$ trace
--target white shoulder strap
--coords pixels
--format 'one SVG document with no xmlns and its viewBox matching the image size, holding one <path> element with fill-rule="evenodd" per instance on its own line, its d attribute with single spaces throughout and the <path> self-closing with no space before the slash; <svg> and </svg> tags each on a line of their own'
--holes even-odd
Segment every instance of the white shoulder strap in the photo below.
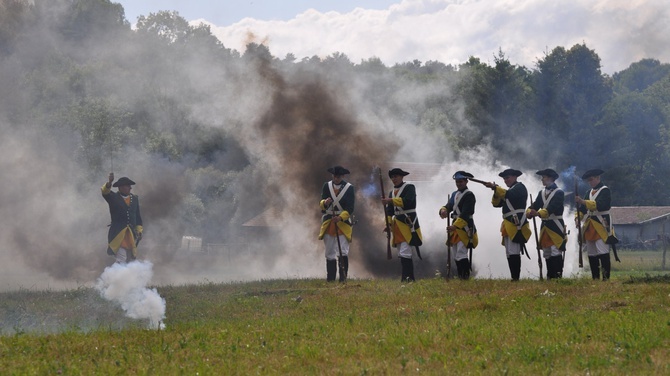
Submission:
<svg viewBox="0 0 670 376">
<path fill-rule="evenodd" d="M 339 194 L 336 195 L 334 191 L 333 182 L 329 180 L 328 186 L 330 194 L 333 199 L 331 206 L 331 210 L 334 215 L 336 210 L 338 215 L 343 209 L 340 203 L 341 198 L 342 198 L 351 185 L 351 184 L 347 182 L 344 187 L 340 190 Z"/>
</svg>

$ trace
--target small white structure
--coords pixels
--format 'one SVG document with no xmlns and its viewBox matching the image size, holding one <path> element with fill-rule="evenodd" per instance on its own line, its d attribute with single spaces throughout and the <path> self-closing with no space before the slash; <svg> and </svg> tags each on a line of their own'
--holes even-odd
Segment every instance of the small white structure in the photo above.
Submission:
<svg viewBox="0 0 670 376">
<path fill-rule="evenodd" d="M 202 252 L 202 238 L 191 236 L 183 236 L 181 244 L 180 251 L 197 252 Z"/>
</svg>

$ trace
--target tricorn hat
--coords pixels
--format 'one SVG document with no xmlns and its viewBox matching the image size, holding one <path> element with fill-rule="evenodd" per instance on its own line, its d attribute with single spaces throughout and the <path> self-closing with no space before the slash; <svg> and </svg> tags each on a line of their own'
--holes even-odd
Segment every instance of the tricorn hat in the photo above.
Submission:
<svg viewBox="0 0 670 376">
<path fill-rule="evenodd" d="M 328 169 L 327 171 L 332 174 L 335 175 L 343 175 L 350 174 L 350 171 L 347 169 L 343 167 L 338 165 Z"/>
<path fill-rule="evenodd" d="M 396 176 L 404 176 L 409 175 L 409 172 L 403 171 L 402 169 L 398 168 L 394 168 L 388 171 L 388 173 L 389 177 Z"/>
<path fill-rule="evenodd" d="M 518 176 L 522 175 L 522 172 L 518 170 L 513 169 L 509 168 L 511 169 L 507 169 L 498 174 L 499 177 L 503 177 L 512 176 L 518 177 Z"/>
<path fill-rule="evenodd" d="M 599 176 L 603 174 L 604 172 L 603 170 L 599 169 L 592 169 L 587 171 L 582 175 L 582 179 L 587 179 L 590 177 L 595 176 Z"/>
<path fill-rule="evenodd" d="M 558 179 L 559 175 L 558 174 L 555 170 L 551 169 L 546 169 L 538 171 L 537 170 L 536 174 L 542 176 L 546 176 L 550 177 L 554 179 Z"/>
<path fill-rule="evenodd" d="M 457 171 L 453 176 L 452 178 L 455 180 L 459 179 L 463 179 L 474 178 L 474 177 L 475 176 L 470 173 L 463 171 Z"/>
<path fill-rule="evenodd" d="M 114 186 L 112 187 L 128 186 L 136 184 L 135 182 L 130 179 L 126 177 L 122 177 L 112 185 Z"/>
</svg>

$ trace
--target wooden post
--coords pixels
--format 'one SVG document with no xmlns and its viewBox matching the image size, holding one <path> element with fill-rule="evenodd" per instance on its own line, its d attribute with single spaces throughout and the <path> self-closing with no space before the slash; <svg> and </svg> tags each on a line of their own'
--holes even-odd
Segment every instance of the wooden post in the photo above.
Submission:
<svg viewBox="0 0 670 376">
<path fill-rule="evenodd" d="M 662 266 L 662 270 L 666 270 L 666 263 L 667 245 L 665 229 L 665 226 L 667 222 L 668 218 L 667 217 L 663 220 L 662 227 L 662 235 L 663 253 Z"/>
</svg>

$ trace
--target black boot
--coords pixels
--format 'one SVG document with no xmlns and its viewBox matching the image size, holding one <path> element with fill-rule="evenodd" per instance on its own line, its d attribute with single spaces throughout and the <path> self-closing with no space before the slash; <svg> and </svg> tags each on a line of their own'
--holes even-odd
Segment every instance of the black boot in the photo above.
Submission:
<svg viewBox="0 0 670 376">
<path fill-rule="evenodd" d="M 563 261 L 561 256 L 553 256 L 546 259 L 547 263 L 548 273 L 547 279 L 558 279 L 562 278 L 562 271 Z"/>
<path fill-rule="evenodd" d="M 593 281 L 594 280 L 598 280 L 600 279 L 600 275 L 599 260 L 597 256 L 589 256 L 588 258 L 589 264 L 591 271 Z"/>
<path fill-rule="evenodd" d="M 552 257 L 550 257 L 545 259 L 546 266 L 547 272 L 547 280 L 551 280 L 551 279 L 555 278 L 555 270 L 554 261 Z"/>
<path fill-rule="evenodd" d="M 459 278 L 465 280 L 469 279 L 470 273 L 470 263 L 468 259 L 462 259 L 457 261 L 456 260 Z"/>
<path fill-rule="evenodd" d="M 556 260 L 555 262 L 556 264 L 556 278 L 562 278 L 562 276 L 564 265 L 564 259 L 562 255 L 558 255 L 560 256 L 554 256 Z"/>
<path fill-rule="evenodd" d="M 471 264 L 469 259 L 464 259 L 464 279 L 469 279 L 471 272 Z"/>
<path fill-rule="evenodd" d="M 412 259 L 400 257 L 402 272 L 401 281 L 404 282 L 413 282 L 414 280 L 413 261 Z"/>
<path fill-rule="evenodd" d="M 456 261 L 457 274 L 459 279 L 464 279 L 464 274 L 463 276 L 464 271 L 463 260 L 456 260 L 455 263 Z"/>
<path fill-rule="evenodd" d="M 339 268 L 340 275 L 339 276 L 339 282 L 345 282 L 347 278 L 348 274 L 348 256 L 342 256 L 339 260 L 340 265 Z"/>
<path fill-rule="evenodd" d="M 519 255 L 511 255 L 507 258 L 512 280 L 513 281 L 518 281 L 520 277 L 521 263 L 521 256 Z"/>
<path fill-rule="evenodd" d="M 608 253 L 599 256 L 603 271 L 602 273 L 603 275 L 603 281 L 605 281 L 609 280 L 610 276 L 611 264 L 610 254 Z"/>
<path fill-rule="evenodd" d="M 326 260 L 327 278 L 327 282 L 335 281 L 336 277 L 337 269 L 337 261 L 335 260 Z"/>
</svg>

